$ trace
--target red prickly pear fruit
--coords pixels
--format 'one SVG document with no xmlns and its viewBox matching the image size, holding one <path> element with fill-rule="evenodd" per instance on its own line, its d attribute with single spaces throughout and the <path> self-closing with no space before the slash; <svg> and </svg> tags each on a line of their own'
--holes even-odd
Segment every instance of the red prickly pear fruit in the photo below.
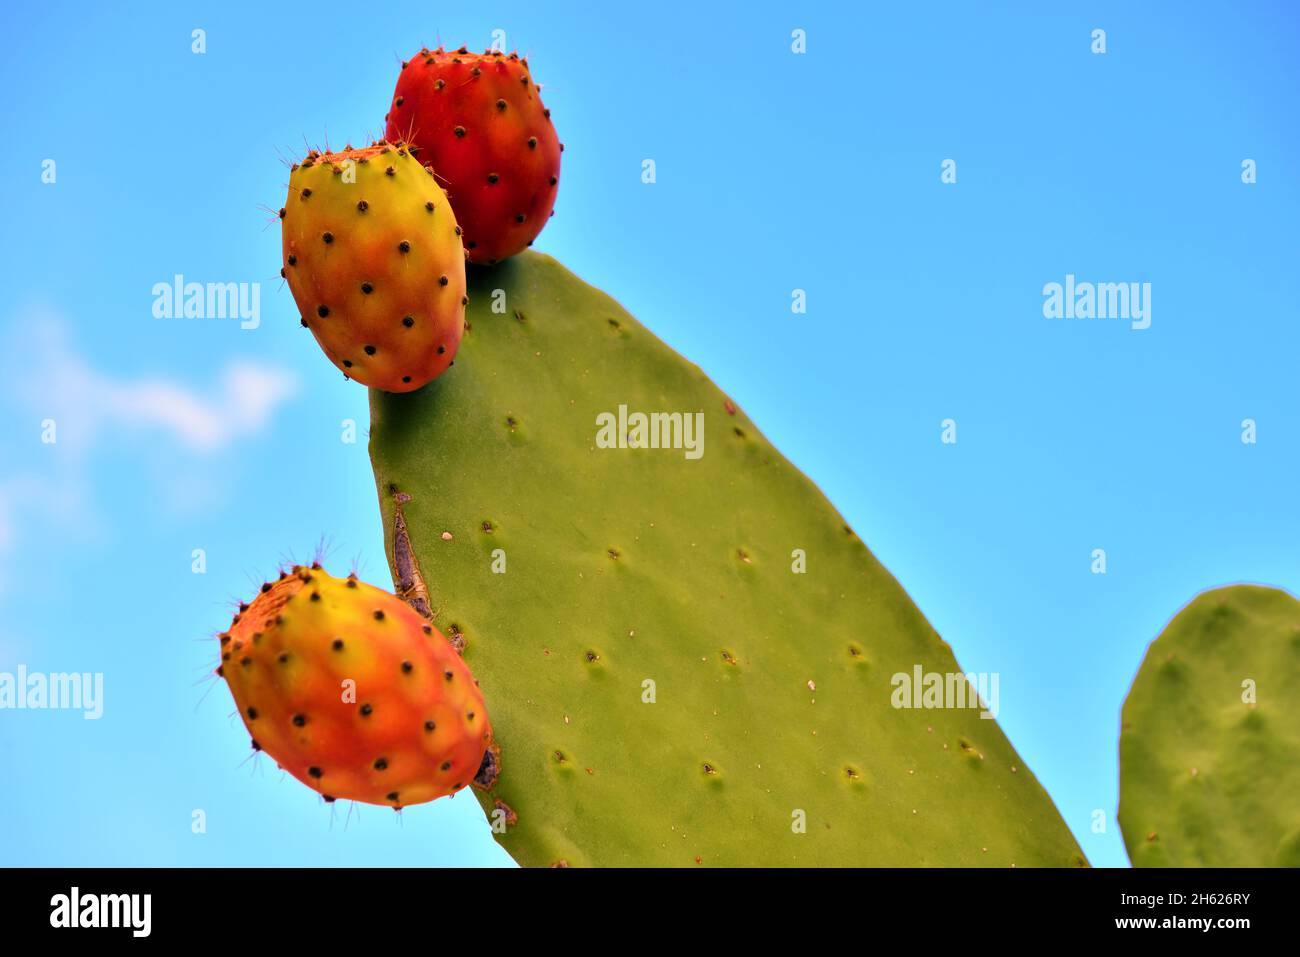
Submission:
<svg viewBox="0 0 1300 957">
<path fill-rule="evenodd" d="M 323 154 L 314 151 L 291 170 L 288 201 L 281 211 L 284 275 L 303 319 L 330 360 L 349 377 L 367 386 L 391 392 L 415 391 L 449 368 L 463 336 L 466 281 L 460 230 L 446 196 L 429 169 L 422 167 L 404 145 L 379 142 L 368 147 Z"/>
<path fill-rule="evenodd" d="M 267 585 L 237 614 L 228 632 L 220 634 L 221 663 L 216 672 L 226 680 L 256 749 L 265 751 L 286 771 L 330 800 L 348 799 L 398 808 L 450 795 L 475 779 L 481 767 L 496 766 L 496 751 L 483 696 L 470 671 L 450 642 L 433 626 L 397 596 L 356 580 L 334 578 L 316 566 L 298 566 Z"/>
<path fill-rule="evenodd" d="M 403 65 L 386 120 L 387 137 L 407 141 L 421 163 L 432 165 L 448 194 L 462 228 L 467 257 L 474 263 L 494 263 L 520 252 L 538 236 L 552 213 L 557 192 L 562 146 L 524 58 L 496 51 L 473 55 L 464 48 L 447 52 L 440 47 L 432 51 L 425 49 Z"/>
</svg>

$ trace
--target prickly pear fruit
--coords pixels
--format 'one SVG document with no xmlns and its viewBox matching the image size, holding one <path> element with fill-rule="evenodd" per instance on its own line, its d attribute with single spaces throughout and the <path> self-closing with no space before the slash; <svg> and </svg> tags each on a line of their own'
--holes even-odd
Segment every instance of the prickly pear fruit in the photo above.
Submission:
<svg viewBox="0 0 1300 957">
<path fill-rule="evenodd" d="M 294 567 L 272 583 L 266 583 L 251 604 L 242 605 L 228 632 L 220 634 L 221 663 L 216 672 L 226 679 L 256 749 L 265 751 L 285 770 L 330 800 L 342 798 L 401 808 L 451 794 L 472 781 L 482 768 L 495 768 L 491 727 L 482 695 L 470 671 L 452 644 L 432 625 L 396 596 L 355 579 L 335 579 L 317 565 Z"/>
<path fill-rule="evenodd" d="M 415 391 L 450 367 L 464 330 L 465 267 L 459 227 L 446 196 L 429 169 L 423 168 L 403 145 L 380 142 L 369 147 L 324 154 L 313 151 L 291 170 L 287 205 L 281 210 L 284 274 L 306 326 L 333 363 L 358 382 L 387 392 Z"/>
<path fill-rule="evenodd" d="M 468 258 L 474 263 L 492 263 L 514 255 L 532 243 L 552 213 L 557 191 L 562 146 L 540 95 L 540 88 L 532 81 L 526 58 L 491 50 L 471 55 L 464 46 L 455 51 L 434 50 L 424 49 L 403 64 L 386 122 L 388 138 L 407 141 L 421 163 L 432 165 L 449 196 L 463 231 Z"/>
</svg>

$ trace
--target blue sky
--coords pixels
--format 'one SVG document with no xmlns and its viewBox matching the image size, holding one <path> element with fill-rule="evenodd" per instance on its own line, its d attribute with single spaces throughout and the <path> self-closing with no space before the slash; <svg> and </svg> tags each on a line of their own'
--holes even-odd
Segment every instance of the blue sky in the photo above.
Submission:
<svg viewBox="0 0 1300 957">
<path fill-rule="evenodd" d="M 1147 644 L 1180 607 L 1205 587 L 1250 580 L 1300 590 L 1296 298 L 1300 30 L 1287 3 L 1059 4 L 654 3 L 618 11 L 585 5 L 393 3 L 144 4 L 127 16 L 51 3 L 0 12 L 6 223 L 0 242 L 7 294 L 0 308 L 0 670 L 104 672 L 104 714 L 0 711 L 0 864 L 509 864 L 468 795 L 405 811 L 328 809 L 267 761 L 246 763 L 247 742 L 224 687 L 207 688 L 212 635 L 282 558 L 309 558 L 323 538 L 331 566 L 389 585 L 365 440 L 366 391 L 342 379 L 306 336 L 277 273 L 286 157 L 378 133 L 400 60 L 427 42 L 487 47 L 496 28 L 529 59 L 567 148 L 556 216 L 536 244 L 606 291 L 714 378 L 826 492 L 953 647 L 964 668 L 1001 674 L 1000 724 L 1045 785 L 1095 865 L 1127 864 L 1114 815 L 1119 707 Z M 1043 287 L 1070 274 L 1087 281 L 1151 283 L 1151 325 L 1044 318 Z M 179 273 L 191 281 L 261 283 L 261 323 L 154 318 L 152 288 Z M 807 314 L 791 313 L 791 290 L 807 290 Z M 1107 574 L 1091 573 L 1094 548 L 1106 549 Z M 957 444 L 939 441 L 946 418 L 957 422 Z M 806 30 L 807 53 L 791 52 L 793 29 Z M 192 30 L 206 30 L 206 53 L 192 53 Z M 957 182 L 940 182 L 944 160 L 956 161 Z M 655 159 L 657 182 L 640 181 L 645 158 Z M 1244 159 L 1256 161 L 1257 183 L 1242 183 Z M 1257 442 L 1241 442 L 1246 418 L 1256 420 Z M 1106 53 L 1090 52 L 1097 28 L 1106 30 Z M 205 550 L 206 573 L 193 573 L 193 550 Z"/>
</svg>

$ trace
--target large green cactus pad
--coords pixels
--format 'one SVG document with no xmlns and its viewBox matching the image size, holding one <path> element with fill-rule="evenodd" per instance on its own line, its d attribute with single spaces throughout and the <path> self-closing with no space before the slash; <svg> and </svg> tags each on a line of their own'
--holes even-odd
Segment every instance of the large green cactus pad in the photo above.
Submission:
<svg viewBox="0 0 1300 957">
<path fill-rule="evenodd" d="M 372 393 L 372 453 L 395 580 L 403 596 L 431 612 L 444 632 L 466 638 L 466 658 L 481 684 L 502 753 L 502 772 L 481 803 L 511 825 L 497 839 L 524 865 L 1074 865 L 1086 862 L 1050 800 L 995 724 L 977 710 L 894 709 L 894 673 L 959 671 L 951 650 L 813 484 L 783 458 L 697 367 L 683 360 L 609 298 L 543 255 L 528 253 L 471 276 L 470 329 L 451 372 L 409 396 Z M 598 448 L 597 416 L 628 411 L 704 413 L 703 455 L 691 460 L 682 449 Z"/>
<path fill-rule="evenodd" d="M 1300 866 L 1300 601 L 1278 589 L 1241 585 L 1206 591 L 1181 610 L 1150 646 L 1124 705 L 1120 743 L 1120 822 L 1131 861 L 1136 866 Z"/>
</svg>

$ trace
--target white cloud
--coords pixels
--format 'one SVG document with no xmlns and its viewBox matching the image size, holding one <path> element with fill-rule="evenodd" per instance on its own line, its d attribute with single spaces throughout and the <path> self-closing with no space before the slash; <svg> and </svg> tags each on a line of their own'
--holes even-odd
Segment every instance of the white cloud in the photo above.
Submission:
<svg viewBox="0 0 1300 957">
<path fill-rule="evenodd" d="M 205 392 L 163 377 L 119 378 L 95 369 L 69 346 L 64 325 L 50 317 L 40 317 L 32 330 L 35 341 L 35 361 L 23 389 L 25 399 L 42 417 L 55 419 L 61 445 L 66 441 L 83 452 L 108 429 L 136 434 L 161 433 L 162 439 L 172 439 L 191 451 L 206 453 L 216 452 L 245 436 L 262 431 L 279 405 L 296 394 L 299 386 L 292 374 L 271 366 L 248 360 L 230 361 L 220 373 L 218 389 Z"/>
<path fill-rule="evenodd" d="M 253 434 L 264 428 L 278 405 L 297 391 L 294 381 L 276 370 L 255 363 L 236 361 L 227 365 L 221 375 L 221 384 L 215 395 L 204 396 L 176 383 L 161 379 L 133 381 L 114 380 L 103 376 L 84 380 L 83 389 L 89 393 L 83 401 L 96 404 L 102 421 L 142 430 L 157 428 L 191 449 L 202 452 L 217 451 L 246 435 Z"/>
<path fill-rule="evenodd" d="M 101 445 L 138 450 L 142 468 L 130 479 L 142 483 L 173 480 L 154 491 L 160 501 L 183 504 L 185 494 L 208 495 L 201 483 L 175 479 L 211 472 L 210 457 L 269 429 L 279 408 L 298 393 L 298 382 L 291 372 L 256 360 L 230 360 L 218 370 L 215 385 L 203 389 L 165 375 L 123 376 L 96 367 L 71 345 L 66 325 L 57 315 L 33 311 L 8 328 L 0 341 L 11 354 L 27 357 L 10 379 L 10 398 L 17 402 L 17 418 L 30 436 L 31 448 L 16 461 L 6 462 L 0 477 L 0 556 L 20 548 L 25 530 L 58 530 L 60 535 L 75 535 L 80 541 L 104 537 L 104 521 L 96 504 L 95 452 Z M 39 445 L 44 420 L 53 420 L 57 440 L 51 445 Z"/>
</svg>

